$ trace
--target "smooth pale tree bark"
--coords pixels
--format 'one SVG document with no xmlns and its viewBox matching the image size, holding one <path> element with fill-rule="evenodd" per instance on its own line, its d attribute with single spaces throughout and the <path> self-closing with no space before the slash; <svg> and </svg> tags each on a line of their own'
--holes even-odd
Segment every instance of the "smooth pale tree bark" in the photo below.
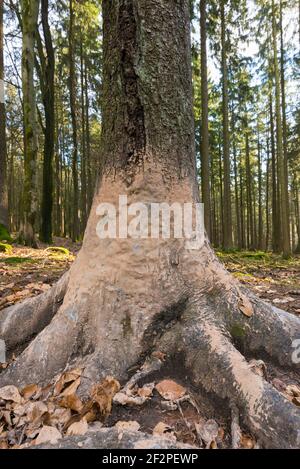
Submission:
<svg viewBox="0 0 300 469">
<path fill-rule="evenodd" d="M 74 51 L 74 21 L 75 17 L 73 0 L 69 0 L 69 7 L 70 13 L 68 37 L 69 51 L 69 68 L 70 74 L 68 82 L 69 82 L 70 107 L 72 127 L 72 139 L 73 143 L 72 162 L 73 193 L 72 206 L 72 226 L 71 230 L 72 234 L 72 240 L 75 241 L 79 238 L 79 198 L 78 175 L 78 136 L 77 127 L 76 104 L 76 77 Z"/>
<path fill-rule="evenodd" d="M 201 159 L 201 177 L 202 201 L 204 204 L 204 214 L 205 226 L 208 238 L 210 239 L 211 235 L 211 224 L 210 177 L 210 167 L 209 144 L 208 119 L 208 92 L 207 69 L 207 47 L 206 40 L 207 42 L 206 23 L 206 9 L 207 7 L 206 0 L 200 0 L 200 35 L 201 43 L 200 41 L 201 51 L 201 143 L 200 147 Z"/>
<path fill-rule="evenodd" d="M 0 234 L 3 236 L 3 240 L 6 236 L 9 236 L 8 231 L 9 220 L 8 219 L 8 198 L 7 175 L 7 157 L 6 134 L 5 100 L 4 97 L 4 67 L 3 44 L 3 0 L 0 0 L 0 230 L 4 232 Z"/>
<path fill-rule="evenodd" d="M 40 239 L 47 243 L 52 243 L 52 220 L 53 198 L 53 164 L 54 154 L 55 132 L 55 100 L 54 85 L 55 59 L 51 33 L 49 25 L 49 21 L 48 14 L 49 4 L 48 0 L 41 0 L 41 16 L 44 39 L 44 48 L 38 33 L 38 47 L 40 62 L 40 81 L 42 94 L 42 98 L 45 112 L 44 147 L 43 170 L 42 197 L 42 201 L 41 214 L 42 216 L 40 234 Z"/>
<path fill-rule="evenodd" d="M 24 138 L 24 159 L 25 163 L 24 186 L 24 224 L 22 236 L 26 245 L 36 247 L 37 245 L 35 230 L 37 211 L 37 166 L 38 144 L 38 130 L 36 112 L 36 102 L 34 82 L 34 64 L 37 23 L 39 8 L 39 0 L 21 0 L 21 7 L 22 29 L 22 80 L 23 102 Z"/>
<path fill-rule="evenodd" d="M 277 43 L 276 9 L 274 0 L 272 0 L 272 38 L 274 65 L 275 91 L 275 107 L 276 129 L 276 135 L 277 151 L 280 195 L 280 218 L 282 237 L 282 251 L 284 257 L 289 257 L 291 253 L 290 240 L 289 211 L 287 180 L 285 172 L 284 152 L 283 145 L 283 135 L 281 111 L 280 75 L 278 61 L 277 50 L 278 52 Z"/>
<path fill-rule="evenodd" d="M 232 248 L 233 244 L 232 235 L 232 219 L 231 196 L 230 161 L 229 140 L 229 128 L 228 105 L 228 74 L 227 59 L 226 36 L 226 20 L 225 7 L 227 3 L 227 0 L 221 0 L 220 3 L 221 27 L 221 39 L 222 71 L 222 103 L 223 125 L 223 146 L 224 180 L 224 233 L 223 246 L 225 250 Z"/>
<path fill-rule="evenodd" d="M 67 366 L 83 366 L 79 394 L 84 397 L 92 385 L 108 374 L 126 380 L 132 367 L 143 367 L 128 381 L 127 386 L 135 384 L 154 370 L 165 372 L 164 363 L 175 366 L 181 358 L 185 371 L 184 376 L 194 385 L 195 392 L 203 386 L 210 395 L 222 397 L 224 405 L 234 406 L 242 416 L 244 425 L 259 438 L 261 444 L 270 447 L 299 447 L 300 411 L 260 376 L 254 373 L 240 350 L 247 356 L 263 354 L 287 369 L 292 367 L 292 340 L 300 334 L 300 320 L 265 303 L 248 292 L 227 272 L 214 255 L 207 238 L 198 249 L 191 249 L 185 238 L 126 237 L 119 233 L 117 237 L 98 238 L 96 230 L 100 220 L 99 204 L 105 202 L 117 207 L 117 220 L 120 216 L 119 195 L 127 195 L 129 205 L 136 202 L 199 203 L 196 175 L 190 45 L 189 1 L 123 0 L 116 2 L 103 0 L 103 59 L 104 63 L 103 98 L 102 170 L 98 183 L 81 250 L 70 271 L 63 303 L 47 326 L 35 338 L 14 363 L 0 374 L 0 384 L 45 383 Z M 16 324 L 16 307 L 7 316 L 7 309 L 0 315 L 0 330 L 4 339 L 9 335 L 11 321 Z M 34 299 L 25 306 L 35 316 Z M 157 350 L 166 356 L 166 362 L 157 357 Z M 29 334 L 25 323 L 22 335 Z M 32 319 L 27 327 L 32 330 Z"/>
</svg>

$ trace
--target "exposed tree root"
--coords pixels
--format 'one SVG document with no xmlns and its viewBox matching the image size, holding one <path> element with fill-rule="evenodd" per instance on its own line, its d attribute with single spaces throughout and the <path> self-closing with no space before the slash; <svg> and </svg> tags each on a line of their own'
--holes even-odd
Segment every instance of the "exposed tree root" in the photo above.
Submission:
<svg viewBox="0 0 300 469">
<path fill-rule="evenodd" d="M 69 277 L 69 272 L 66 272 L 56 284 L 50 289 L 44 293 L 35 297 L 27 299 L 25 301 L 9 307 L 0 312 L 0 338 L 5 340 L 8 351 L 13 352 L 15 348 L 21 346 L 29 341 L 49 324 L 61 305 L 68 285 Z"/>
<path fill-rule="evenodd" d="M 58 442 L 52 445 L 48 444 L 37 445 L 32 449 L 77 449 L 81 448 L 96 449 L 100 448 L 107 449 L 166 449 L 195 448 L 195 447 L 185 444 L 173 441 L 165 437 L 151 435 L 138 431 L 121 431 L 113 427 L 111 428 L 103 428 L 96 431 L 91 431 L 82 436 L 77 436 L 69 437 L 58 440 Z"/>
</svg>

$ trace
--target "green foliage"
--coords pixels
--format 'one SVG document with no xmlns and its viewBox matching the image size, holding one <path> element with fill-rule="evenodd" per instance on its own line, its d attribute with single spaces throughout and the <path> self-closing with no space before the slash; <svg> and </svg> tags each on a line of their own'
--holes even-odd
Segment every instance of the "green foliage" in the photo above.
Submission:
<svg viewBox="0 0 300 469">
<path fill-rule="evenodd" d="M 69 256 L 70 254 L 69 250 L 63 247 L 51 246 L 47 248 L 46 249 L 45 251 L 66 256 Z"/>
<path fill-rule="evenodd" d="M 3 252 L 7 254 L 11 254 L 13 250 L 12 246 L 8 244 L 0 242 L 0 252 Z"/>
<path fill-rule="evenodd" d="M 0 241 L 4 241 L 8 243 L 12 241 L 12 239 L 7 229 L 4 225 L 0 224 Z"/>
<path fill-rule="evenodd" d="M 237 323 L 234 323 L 231 328 L 230 332 L 233 338 L 236 339 L 243 339 L 245 336 L 245 331 L 241 325 Z"/>
<path fill-rule="evenodd" d="M 5 258 L 1 258 L 0 261 L 1 262 L 2 262 L 9 265 L 16 265 L 26 263 L 36 263 L 37 261 L 37 260 L 27 257 L 9 257 Z"/>
</svg>

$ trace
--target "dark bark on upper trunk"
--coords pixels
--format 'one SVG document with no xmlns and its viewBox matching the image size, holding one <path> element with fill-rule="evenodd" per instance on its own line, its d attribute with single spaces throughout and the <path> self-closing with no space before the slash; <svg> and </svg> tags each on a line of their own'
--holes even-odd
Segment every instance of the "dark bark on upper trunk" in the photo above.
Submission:
<svg viewBox="0 0 300 469">
<path fill-rule="evenodd" d="M 167 178 L 173 173 L 179 175 L 189 175 L 195 181 L 195 161 L 191 82 L 189 16 L 188 2 L 173 2 L 172 6 L 153 0 L 123 0 L 116 2 L 103 0 L 103 16 L 104 32 L 103 47 L 104 63 L 102 157 L 102 169 L 106 172 L 120 170 L 129 185 L 136 171 L 142 168 L 146 159 L 162 165 L 166 170 Z M 147 28 L 147 24 L 151 24 L 151 28 Z"/>
</svg>

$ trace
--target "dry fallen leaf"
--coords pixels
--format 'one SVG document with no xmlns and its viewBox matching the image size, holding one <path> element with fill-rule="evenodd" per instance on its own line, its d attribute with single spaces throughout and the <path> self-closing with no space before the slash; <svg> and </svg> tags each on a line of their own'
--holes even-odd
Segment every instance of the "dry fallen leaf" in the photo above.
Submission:
<svg viewBox="0 0 300 469">
<path fill-rule="evenodd" d="M 111 413 L 112 403 L 113 398 L 118 391 L 120 390 L 120 386 L 119 382 L 112 377 L 108 376 L 98 384 L 92 387 L 91 396 L 92 401 L 98 405 L 101 414 L 104 418 Z"/>
<path fill-rule="evenodd" d="M 176 437 L 174 433 L 174 431 L 171 427 L 167 425 L 163 422 L 159 422 L 154 428 L 153 431 L 153 435 L 162 436 L 163 436 L 174 441 L 176 441 Z"/>
<path fill-rule="evenodd" d="M 68 435 L 84 435 L 88 430 L 88 424 L 85 418 L 84 418 L 78 422 L 74 422 L 74 423 L 70 425 L 66 433 Z"/>
<path fill-rule="evenodd" d="M 155 383 L 147 383 L 149 384 L 145 384 L 142 388 L 138 388 L 136 392 L 137 392 L 137 395 L 141 397 L 148 398 L 152 396 L 153 390 L 155 386 Z"/>
<path fill-rule="evenodd" d="M 6 401 L 12 401 L 18 403 L 18 404 L 21 403 L 22 399 L 22 398 L 17 388 L 18 387 L 16 387 L 12 385 L 8 385 L 1 388 L 0 389 L 0 399 L 2 399 Z"/>
<path fill-rule="evenodd" d="M 184 396 L 186 393 L 186 389 L 182 386 L 172 380 L 167 380 L 167 379 L 160 382 L 156 385 L 156 389 L 161 396 L 165 399 L 168 400 L 173 400 L 171 401 L 177 400 Z"/>
<path fill-rule="evenodd" d="M 35 401 L 37 402 L 30 402 L 26 405 L 26 409 L 27 421 L 30 422 L 36 422 L 40 420 L 43 415 L 47 412 L 48 412 L 48 408 L 44 402 L 40 401 Z"/>
<path fill-rule="evenodd" d="M 144 404 L 149 398 L 149 397 L 138 396 L 133 394 L 128 393 L 124 392 L 120 391 L 122 392 L 119 392 L 114 396 L 113 401 L 116 405 L 117 404 L 124 406 L 128 405 L 129 406 L 140 406 Z"/>
<path fill-rule="evenodd" d="M 48 443 L 55 444 L 62 436 L 60 432 L 54 427 L 48 426 L 44 426 L 40 431 L 35 441 L 35 445 L 38 445 L 44 443 Z"/>
<path fill-rule="evenodd" d="M 198 438 L 202 440 L 205 444 L 207 448 L 211 447 L 213 441 L 214 443 L 218 437 L 219 431 L 219 427 L 216 421 L 212 419 L 206 421 L 204 420 L 200 421 L 199 423 L 195 423 L 195 427 Z"/>
<path fill-rule="evenodd" d="M 140 427 L 140 425 L 138 422 L 134 421 L 118 421 L 115 425 L 115 426 L 118 430 L 119 431 L 138 431 Z"/>
<path fill-rule="evenodd" d="M 244 296 L 241 296 L 239 301 L 238 306 L 240 310 L 245 316 L 250 317 L 253 315 L 253 308 L 251 303 L 247 297 L 243 295 Z"/>
<path fill-rule="evenodd" d="M 63 426 L 70 420 L 71 416 L 71 410 L 68 408 L 56 408 L 53 413 L 49 415 L 49 419 L 44 423 L 51 425 L 61 425 Z"/>
<path fill-rule="evenodd" d="M 78 413 L 80 413 L 83 407 L 82 401 L 80 399 L 76 394 L 70 394 L 72 395 L 62 396 L 63 397 L 58 400 L 58 402 L 60 406 L 65 408 L 70 409 L 77 412 Z"/>
<path fill-rule="evenodd" d="M 67 384 L 71 383 L 75 381 L 75 382 L 79 379 L 78 385 L 74 391 L 73 388 L 71 394 L 75 392 L 80 383 L 80 377 L 82 373 L 82 369 L 80 368 L 76 368 L 76 369 L 64 372 L 58 379 L 55 384 L 54 389 L 53 395 L 56 396 L 60 394 L 63 391 Z"/>
<path fill-rule="evenodd" d="M 300 397 L 300 387 L 296 385 L 288 385 L 286 388 L 286 393 L 293 397 Z"/>
<path fill-rule="evenodd" d="M 241 448 L 248 449 L 253 449 L 255 445 L 255 440 L 248 435 L 242 434 L 240 440 L 240 444 Z"/>
<path fill-rule="evenodd" d="M 25 387 L 21 390 L 21 395 L 27 400 L 33 397 L 40 389 L 36 384 L 31 384 Z"/>
</svg>

